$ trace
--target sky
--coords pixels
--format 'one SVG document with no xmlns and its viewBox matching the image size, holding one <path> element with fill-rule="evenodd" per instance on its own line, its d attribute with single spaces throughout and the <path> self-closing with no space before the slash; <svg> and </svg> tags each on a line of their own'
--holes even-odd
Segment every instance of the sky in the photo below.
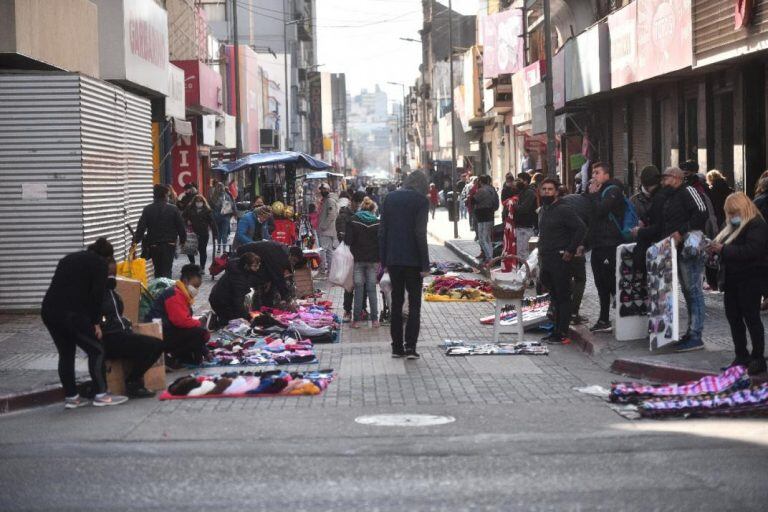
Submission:
<svg viewBox="0 0 768 512">
<path fill-rule="evenodd" d="M 419 66 L 421 62 L 421 43 L 402 41 L 400 37 L 419 39 L 418 30 L 422 29 L 422 15 L 421 0 L 316 0 L 317 16 L 318 52 L 317 63 L 322 65 L 320 71 L 346 74 L 347 91 L 354 96 L 364 87 L 372 91 L 377 83 L 393 98 L 402 98 L 402 88 L 398 85 L 388 85 L 387 81 L 412 85 L 419 74 Z M 464 14 L 476 14 L 479 0 L 453 0 L 454 11 Z"/>
</svg>

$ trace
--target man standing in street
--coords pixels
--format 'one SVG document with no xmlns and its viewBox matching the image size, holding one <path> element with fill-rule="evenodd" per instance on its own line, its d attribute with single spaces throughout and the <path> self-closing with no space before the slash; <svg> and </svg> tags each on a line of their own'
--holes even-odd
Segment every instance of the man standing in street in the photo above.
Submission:
<svg viewBox="0 0 768 512">
<path fill-rule="evenodd" d="M 153 262 L 155 277 L 162 277 L 171 278 L 172 267 L 177 240 L 182 245 L 187 241 L 185 225 L 180 212 L 176 206 L 168 203 L 169 188 L 165 185 L 157 184 L 153 188 L 153 195 L 154 201 L 143 209 L 133 240 L 134 245 L 143 241 Z"/>
<path fill-rule="evenodd" d="M 427 241 L 427 226 L 429 210 L 429 202 L 426 196 L 428 188 L 427 178 L 422 171 L 415 171 L 406 177 L 402 188 L 388 194 L 387 199 L 382 205 L 379 232 L 379 247 L 382 266 L 387 268 L 392 284 L 391 326 L 392 350 L 392 357 L 397 358 L 419 359 L 419 354 L 415 351 L 419 333 L 423 277 L 429 273 L 429 257 Z M 403 308 L 406 290 L 408 294 L 408 318 L 404 333 L 403 328 Z"/>
<path fill-rule="evenodd" d="M 515 212 L 515 233 L 517 245 L 517 251 L 518 257 L 522 260 L 527 260 L 530 253 L 529 248 L 529 240 L 534 234 L 534 230 L 537 224 L 537 215 L 536 211 L 538 207 L 536 193 L 530 186 L 531 178 L 530 174 L 526 173 L 519 173 L 518 178 L 523 185 L 519 192 L 518 199 L 518 203 Z"/>
<path fill-rule="evenodd" d="M 493 257 L 493 248 L 492 239 L 493 225 L 495 212 L 499 206 L 499 198 L 497 192 L 491 185 L 490 175 L 479 176 L 480 186 L 473 198 L 474 209 L 477 221 L 477 231 L 478 241 L 482 251 L 483 263 L 490 261 Z"/>
<path fill-rule="evenodd" d="M 589 186 L 589 196 L 593 204 L 592 212 L 593 216 L 590 227 L 591 264 L 594 282 L 599 296 L 600 311 L 598 321 L 590 328 L 590 332 L 608 332 L 613 331 L 609 316 L 611 305 L 611 300 L 616 292 L 616 248 L 625 241 L 620 228 L 625 212 L 625 199 L 621 183 L 613 178 L 609 164 L 598 162 L 593 165 L 592 172 L 592 180 Z"/>
<path fill-rule="evenodd" d="M 542 181 L 540 188 L 542 205 L 539 222 L 539 250 L 541 266 L 541 282 L 549 291 L 554 311 L 554 327 L 552 333 L 542 340 L 551 343 L 569 344 L 568 334 L 571 306 L 571 262 L 586 234 L 586 227 L 574 210 L 560 201 L 557 195 L 559 184 L 555 179 L 547 178 Z"/>
<path fill-rule="evenodd" d="M 336 220 L 339 213 L 339 208 L 337 198 L 331 194 L 330 187 L 327 183 L 323 183 L 320 187 L 320 191 L 322 198 L 319 209 L 318 238 L 319 244 L 323 251 L 324 266 L 323 271 L 327 274 L 330 269 L 333 251 L 338 246 L 337 239 Z"/>
<path fill-rule="evenodd" d="M 572 300 L 571 305 L 571 325 L 577 325 L 584 324 L 588 320 L 579 314 L 586 285 L 586 252 L 588 248 L 587 244 L 589 236 L 589 230 L 592 214 L 592 203 L 587 195 L 583 194 L 568 194 L 564 187 L 560 187 L 559 194 L 561 196 L 560 202 L 571 207 L 576 214 L 585 225 L 587 229 L 587 234 L 582 242 L 577 249 L 571 263 Z"/>
</svg>

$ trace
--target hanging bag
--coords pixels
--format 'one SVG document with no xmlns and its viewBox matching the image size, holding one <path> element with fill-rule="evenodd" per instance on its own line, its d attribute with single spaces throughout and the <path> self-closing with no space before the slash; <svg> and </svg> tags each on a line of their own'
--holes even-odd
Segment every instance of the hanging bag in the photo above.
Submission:
<svg viewBox="0 0 768 512">
<path fill-rule="evenodd" d="M 198 251 L 198 236 L 191 228 L 187 228 L 187 239 L 185 243 L 182 248 L 182 253 L 188 256 L 194 256 Z"/>
<path fill-rule="evenodd" d="M 132 244 L 129 249 L 127 259 L 118 263 L 117 266 L 117 274 L 121 276 L 140 281 L 145 287 L 147 283 L 146 258 L 136 258 L 136 244 Z"/>
<path fill-rule="evenodd" d="M 348 246 L 342 242 L 334 252 L 329 273 L 328 281 L 331 284 L 343 287 L 346 291 L 352 291 L 354 284 L 353 276 L 354 268 L 354 258 Z"/>
</svg>

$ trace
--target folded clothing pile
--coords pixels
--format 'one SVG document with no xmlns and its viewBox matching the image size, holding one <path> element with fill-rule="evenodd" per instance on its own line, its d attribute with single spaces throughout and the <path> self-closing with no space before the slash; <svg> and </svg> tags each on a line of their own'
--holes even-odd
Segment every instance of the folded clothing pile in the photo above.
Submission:
<svg viewBox="0 0 768 512">
<path fill-rule="evenodd" d="M 291 372 L 279 371 L 257 372 L 231 372 L 218 375 L 210 375 L 200 376 L 188 375 L 177 379 L 159 396 L 159 400 L 166 400 L 196 398 L 244 398 L 268 396 L 312 396 L 317 395 L 324 391 L 335 378 L 334 370 L 329 369 L 312 372 Z"/>
<path fill-rule="evenodd" d="M 286 334 L 270 334 L 266 336 L 255 336 L 250 329 L 244 332 L 239 329 L 233 331 L 228 329 L 220 330 L 213 334 L 207 346 L 212 357 L 210 361 L 205 361 L 201 366 L 205 367 L 231 365 L 279 365 L 309 363 L 316 363 L 317 359 L 311 341 L 306 339 L 294 338 Z"/>
<path fill-rule="evenodd" d="M 502 343 L 498 344 L 489 343 L 485 344 L 475 344 L 462 341 L 450 341 L 446 340 L 442 346 L 446 349 L 445 356 L 452 356 L 493 355 L 549 355 L 549 350 L 547 346 L 539 342 Z"/>
<path fill-rule="evenodd" d="M 494 300 L 491 290 L 491 286 L 487 281 L 450 276 L 439 276 L 426 286 L 424 297 L 426 301 L 446 302 L 457 301 L 471 302 L 492 301 Z"/>
<path fill-rule="evenodd" d="M 255 317 L 253 321 L 257 321 L 259 317 L 265 315 L 277 321 L 279 325 L 264 328 L 262 332 L 279 332 L 281 326 L 285 326 L 284 330 L 303 338 L 308 339 L 314 344 L 338 342 L 339 338 L 338 333 L 341 322 L 338 316 L 331 312 L 332 303 L 328 302 L 314 303 L 300 303 L 296 312 L 279 310 L 275 308 L 262 308 L 260 315 Z"/>
<path fill-rule="evenodd" d="M 711 416 L 762 416 L 768 414 L 768 382 L 752 387 L 744 366 L 734 366 L 715 376 L 707 376 L 701 379 L 684 384 L 646 385 L 639 383 L 614 383 L 611 388 L 609 399 L 613 402 L 634 405 L 640 417 L 655 418 L 678 416 L 704 417 Z"/>
<path fill-rule="evenodd" d="M 476 273 L 477 269 L 463 263 L 454 261 L 442 261 L 438 262 L 430 262 L 430 274 L 435 276 L 444 275 L 449 272 L 470 273 Z"/>
</svg>

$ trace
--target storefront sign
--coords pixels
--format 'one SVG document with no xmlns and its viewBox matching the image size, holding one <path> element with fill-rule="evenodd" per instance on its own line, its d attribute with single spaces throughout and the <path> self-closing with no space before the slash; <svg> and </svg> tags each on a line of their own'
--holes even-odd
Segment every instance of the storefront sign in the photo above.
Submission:
<svg viewBox="0 0 768 512">
<path fill-rule="evenodd" d="M 208 146 L 215 146 L 216 122 L 216 115 L 201 115 L 202 131 L 201 129 L 202 135 L 201 145 Z"/>
<path fill-rule="evenodd" d="M 182 192 L 184 186 L 188 183 L 199 184 L 198 150 L 196 129 L 192 129 L 192 136 L 184 136 L 174 135 L 175 143 L 172 152 L 172 166 L 173 170 L 172 175 L 172 185 L 177 194 Z"/>
<path fill-rule="evenodd" d="M 161 95 L 168 95 L 168 75 L 167 71 L 169 46 L 167 12 L 153 0 L 96 0 L 99 18 L 99 52 L 101 77 L 108 80 L 124 81 Z"/>
<path fill-rule="evenodd" d="M 482 17 L 483 56 L 484 78 L 495 78 L 502 74 L 510 74 L 519 71 L 524 64 L 523 27 L 522 12 L 517 9 L 510 9 L 499 13 Z"/>
<path fill-rule="evenodd" d="M 169 63 L 168 95 L 165 100 L 165 113 L 166 117 L 185 118 L 186 113 L 185 98 L 185 77 L 184 70 Z"/>
<path fill-rule="evenodd" d="M 512 79 L 513 95 L 513 125 L 521 124 L 531 120 L 531 93 L 530 88 L 535 85 L 540 83 L 542 75 L 545 72 L 544 67 L 544 61 L 538 61 L 523 69 L 523 70 L 513 75 Z"/>
<path fill-rule="evenodd" d="M 530 88 L 531 112 L 532 116 L 531 125 L 533 134 L 545 133 L 547 129 L 546 112 L 546 83 L 538 83 Z"/>
<path fill-rule="evenodd" d="M 608 30 L 606 23 L 599 23 L 581 34 L 577 37 L 568 41 L 564 47 L 566 68 L 565 84 L 566 100 L 570 101 L 608 90 L 610 85 L 609 43 Z"/>
<path fill-rule="evenodd" d="M 322 102 L 321 77 L 319 72 L 311 72 L 309 75 L 309 99 L 310 109 L 309 120 L 311 153 L 314 155 L 322 155 L 323 151 L 322 111 Z"/>
<path fill-rule="evenodd" d="M 637 66 L 637 8 L 638 2 L 634 2 L 608 16 L 611 56 L 610 62 L 611 72 L 611 88 L 616 88 L 636 82 Z"/>
<path fill-rule="evenodd" d="M 562 48 L 553 58 L 553 77 L 552 81 L 553 85 L 553 103 L 555 110 L 557 110 L 565 107 L 565 53 Z"/>
<path fill-rule="evenodd" d="M 199 112 L 217 113 L 222 111 L 223 107 L 222 102 L 222 79 L 221 75 L 211 68 L 200 61 L 194 60 L 186 60 L 182 61 L 174 61 L 171 63 L 184 70 L 185 77 L 186 97 L 185 101 L 186 107 Z"/>
<path fill-rule="evenodd" d="M 222 146 L 226 148 L 234 148 L 236 145 L 236 117 L 226 114 L 224 114 L 216 127 L 216 134 L 215 139 L 218 146 Z"/>
<path fill-rule="evenodd" d="M 691 0 L 645 0 L 637 2 L 637 82 L 692 66 L 692 53 Z"/>
<path fill-rule="evenodd" d="M 241 126 L 243 153 L 255 153 L 259 151 L 260 109 L 263 83 L 257 61 L 257 54 L 251 49 L 243 45 L 239 45 L 240 85 L 240 117 L 238 121 Z M 227 112 L 232 115 L 236 115 L 235 92 L 235 85 L 234 49 L 232 45 L 227 45 L 225 51 L 227 66 L 228 100 Z"/>
</svg>

